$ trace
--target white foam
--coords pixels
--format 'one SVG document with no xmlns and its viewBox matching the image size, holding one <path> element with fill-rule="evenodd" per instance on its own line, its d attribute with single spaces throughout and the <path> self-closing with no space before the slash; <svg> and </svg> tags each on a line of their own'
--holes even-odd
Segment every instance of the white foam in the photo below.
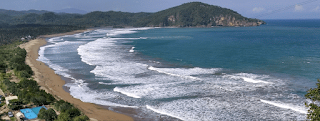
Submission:
<svg viewBox="0 0 320 121">
<path fill-rule="evenodd" d="M 116 35 L 127 34 L 132 34 L 137 32 L 135 31 L 130 30 L 132 29 L 113 29 L 115 30 L 111 30 L 106 34 L 108 38 L 109 37 L 111 36 L 112 37 L 118 36 Z"/>
<path fill-rule="evenodd" d="M 148 39 L 148 37 L 140 37 L 140 39 Z"/>
<path fill-rule="evenodd" d="M 146 108 L 155 112 L 161 114 L 173 117 L 181 120 L 185 120 L 185 119 L 171 114 L 166 112 L 159 109 L 157 109 L 151 106 L 147 105 L 146 104 Z"/>
<path fill-rule="evenodd" d="M 269 82 L 264 81 L 260 80 L 256 80 L 249 78 L 245 77 L 241 77 L 244 81 L 252 83 L 262 83 L 269 84 Z"/>
<path fill-rule="evenodd" d="M 237 73 L 239 74 L 230 75 L 226 75 L 226 77 L 229 77 L 233 79 L 240 79 L 246 82 L 253 83 L 261 83 L 268 84 L 272 84 L 272 82 L 270 82 L 262 80 L 263 79 L 267 79 L 271 78 L 265 75 L 259 75 L 244 73 Z"/>
<path fill-rule="evenodd" d="M 90 40 L 94 40 L 94 38 L 84 38 L 82 39 L 76 39 L 79 40 L 87 41 Z"/>
<path fill-rule="evenodd" d="M 246 96 L 245 95 L 241 96 L 233 95 L 237 93 L 221 93 L 221 96 L 206 97 L 202 98 L 186 99 L 180 99 L 168 102 L 163 102 L 154 106 L 149 106 L 149 109 L 159 113 L 179 118 L 180 119 L 190 121 L 204 121 L 225 120 L 275 120 L 279 119 L 284 120 L 305 120 L 305 114 L 297 114 L 292 111 L 283 110 L 275 109 L 272 107 L 268 107 L 255 98 Z M 291 118 L 294 117 L 294 119 Z"/>
<path fill-rule="evenodd" d="M 108 85 L 112 85 L 114 84 L 110 83 L 99 82 L 99 84 Z"/>
<path fill-rule="evenodd" d="M 168 71 L 165 71 L 169 69 L 163 69 L 165 68 L 160 69 L 162 68 L 156 68 L 151 66 L 147 68 L 150 70 L 155 71 L 156 71 L 160 73 L 163 73 L 168 75 L 175 76 L 183 78 L 187 78 L 195 80 L 202 80 L 199 78 L 187 75 L 182 75 L 166 72 Z"/>
<path fill-rule="evenodd" d="M 70 94 L 75 98 L 79 99 L 84 102 L 93 103 L 101 105 L 112 106 L 118 107 L 135 108 L 140 108 L 136 106 L 132 106 L 115 103 L 109 101 L 105 101 L 107 100 L 105 99 L 114 98 L 118 95 L 112 94 L 114 93 L 105 92 L 101 92 L 101 93 L 90 90 L 88 87 L 87 88 L 85 83 L 81 86 L 73 84 L 66 84 L 70 89 Z"/>
<path fill-rule="evenodd" d="M 70 77 L 72 76 L 66 73 L 66 72 L 70 71 L 69 70 L 60 66 L 56 64 L 53 64 L 49 59 L 44 56 L 46 48 L 50 48 L 63 45 L 70 43 L 71 42 L 65 41 L 67 42 L 55 42 L 55 44 L 43 46 L 41 47 L 40 48 L 38 54 L 39 52 L 39 56 L 37 60 L 43 62 L 48 65 L 48 66 L 54 70 L 55 70 L 55 73 L 61 75 L 65 77 Z"/>
<path fill-rule="evenodd" d="M 115 86 L 114 91 L 117 92 L 121 93 L 130 97 L 137 98 L 141 98 L 141 97 L 135 94 L 128 92 L 125 91 L 120 89 L 121 88 L 116 87 Z"/>
<path fill-rule="evenodd" d="M 63 41 L 62 39 L 61 41 L 61 37 L 56 37 L 48 39 L 48 42 L 53 43 L 55 43 Z"/>
<path fill-rule="evenodd" d="M 134 48 L 136 47 L 133 47 L 128 51 L 132 53 L 134 52 Z"/>
<path fill-rule="evenodd" d="M 297 104 L 290 99 L 298 96 L 285 94 L 287 88 L 282 86 L 281 79 L 280 81 L 267 75 L 252 74 L 244 73 L 216 75 L 217 71 L 221 71 L 221 69 L 211 68 L 158 68 L 146 65 L 141 62 L 136 60 L 124 59 L 124 57 L 131 57 L 135 53 L 129 54 L 127 49 L 132 47 L 130 51 L 134 51 L 134 47 L 125 44 L 121 45 L 117 42 L 124 42 L 119 40 L 148 39 L 143 37 L 137 38 L 113 38 L 122 36 L 117 35 L 134 33 L 140 29 L 116 29 L 112 30 L 96 30 L 86 35 L 81 34 L 69 37 L 76 38 L 80 40 L 93 39 L 95 40 L 82 45 L 77 49 L 82 61 L 96 67 L 90 72 L 95 74 L 97 78 L 105 80 L 113 80 L 109 83 L 99 82 L 100 86 L 107 85 L 128 85 L 125 87 L 116 87 L 113 89 L 99 89 L 91 90 L 85 80 L 76 79 L 68 75 L 64 75 L 73 80 L 74 83 L 68 84 L 72 96 L 86 102 L 94 103 L 102 105 L 136 108 L 139 106 L 144 106 L 148 109 L 161 114 L 171 116 L 183 120 L 201 120 L 205 121 L 214 120 L 252 120 L 256 119 L 267 120 L 275 120 L 279 119 L 288 120 L 304 120 L 306 115 L 290 110 L 286 110 L 269 106 L 256 98 L 259 97 L 271 98 L 278 97 L 283 97 L 292 104 Z M 105 37 L 107 33 L 110 33 L 110 38 L 98 38 L 102 36 Z M 52 40 L 53 42 L 58 43 L 63 40 Z M 62 69 L 61 76 L 67 70 Z M 164 39 L 168 38 L 170 39 L 175 37 L 163 37 Z M 150 63 L 160 63 L 151 60 Z M 296 99 L 302 102 L 302 99 Z"/>
<path fill-rule="evenodd" d="M 307 114 L 308 113 L 306 108 L 301 106 L 295 106 L 290 104 L 286 104 L 279 102 L 269 101 L 260 99 L 261 102 L 276 106 L 277 107 L 288 109 L 298 112 L 303 114 Z"/>
</svg>

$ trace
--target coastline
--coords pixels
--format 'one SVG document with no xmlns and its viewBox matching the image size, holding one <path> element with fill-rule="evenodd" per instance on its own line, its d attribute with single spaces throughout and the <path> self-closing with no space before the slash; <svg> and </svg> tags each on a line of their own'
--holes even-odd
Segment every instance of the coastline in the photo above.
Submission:
<svg viewBox="0 0 320 121">
<path fill-rule="evenodd" d="M 45 90 L 47 92 L 60 99 L 62 99 L 69 102 L 79 109 L 92 120 L 96 120 L 121 121 L 133 121 L 133 118 L 126 115 L 117 113 L 106 109 L 101 106 L 91 103 L 86 103 L 81 101 L 81 100 L 74 98 L 67 92 L 63 89 L 63 85 L 65 84 L 65 81 L 61 79 L 60 75 L 55 74 L 54 70 L 53 70 L 46 65 L 42 62 L 35 60 L 39 57 L 38 52 L 41 46 L 45 45 L 47 42 L 46 43 L 46 38 L 61 36 L 66 35 L 70 35 L 84 32 L 89 30 L 78 30 L 76 31 L 58 34 L 40 36 L 39 38 L 32 40 L 26 43 L 20 45 L 20 48 L 24 48 L 27 52 L 27 56 L 25 61 L 27 65 L 31 67 L 34 72 L 34 76 L 32 76 L 37 83 L 41 86 L 40 88 Z"/>
</svg>

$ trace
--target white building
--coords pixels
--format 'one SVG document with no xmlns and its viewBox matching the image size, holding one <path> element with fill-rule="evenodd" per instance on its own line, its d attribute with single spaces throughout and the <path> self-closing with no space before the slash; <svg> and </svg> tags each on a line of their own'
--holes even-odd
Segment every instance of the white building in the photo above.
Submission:
<svg viewBox="0 0 320 121">
<path fill-rule="evenodd" d="M 18 99 L 18 96 L 10 96 L 5 98 L 6 102 L 7 106 L 8 105 L 10 100 Z"/>
</svg>

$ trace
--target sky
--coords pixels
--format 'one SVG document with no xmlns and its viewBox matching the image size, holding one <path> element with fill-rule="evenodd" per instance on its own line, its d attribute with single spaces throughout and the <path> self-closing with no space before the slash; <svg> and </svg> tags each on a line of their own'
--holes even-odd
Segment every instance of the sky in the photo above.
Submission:
<svg viewBox="0 0 320 121">
<path fill-rule="evenodd" d="M 32 9 L 39 10 L 47 10 L 51 11 L 64 9 L 69 8 L 73 8 L 83 10 L 88 12 L 97 11 L 107 11 L 114 10 L 112 11 L 133 12 L 156 12 L 176 6 L 189 2 L 193 2 L 195 0 L 0 0 L 0 9 L 15 10 L 28 10 Z M 234 10 L 246 17 L 262 19 L 320 19 L 320 0 L 198 0 L 196 1 L 206 3 L 211 5 L 215 5 Z"/>
</svg>

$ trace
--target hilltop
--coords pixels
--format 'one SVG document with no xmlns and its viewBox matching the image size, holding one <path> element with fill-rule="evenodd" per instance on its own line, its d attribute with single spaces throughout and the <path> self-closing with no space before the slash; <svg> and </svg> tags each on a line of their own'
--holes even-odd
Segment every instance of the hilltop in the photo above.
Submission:
<svg viewBox="0 0 320 121">
<path fill-rule="evenodd" d="M 126 26 L 143 27 L 168 27 L 172 26 L 177 27 L 201 27 L 224 26 L 258 26 L 266 22 L 257 19 L 253 19 L 244 17 L 235 11 L 217 6 L 203 3 L 199 2 L 190 2 L 178 6 L 154 13 L 147 13 L 143 12 L 137 13 L 122 12 L 112 11 L 105 12 L 97 11 L 91 12 L 83 15 L 79 14 L 57 13 L 46 11 L 42 11 L 32 10 L 26 11 L 0 10 L 0 27 L 4 27 L 12 25 L 27 24 L 55 25 L 66 25 L 86 27 L 94 27 L 113 26 L 122 27 Z"/>
<path fill-rule="evenodd" d="M 165 26 L 188 27 L 201 27 L 222 26 L 258 26 L 262 24 L 265 24 L 265 22 L 257 19 L 252 19 L 244 17 L 238 13 L 234 11 L 229 9 L 203 3 L 199 2 L 189 2 L 191 3 L 186 3 L 179 6 L 167 9 L 153 14 L 143 19 L 138 22 L 138 26 L 161 26 L 159 27 Z"/>
</svg>

